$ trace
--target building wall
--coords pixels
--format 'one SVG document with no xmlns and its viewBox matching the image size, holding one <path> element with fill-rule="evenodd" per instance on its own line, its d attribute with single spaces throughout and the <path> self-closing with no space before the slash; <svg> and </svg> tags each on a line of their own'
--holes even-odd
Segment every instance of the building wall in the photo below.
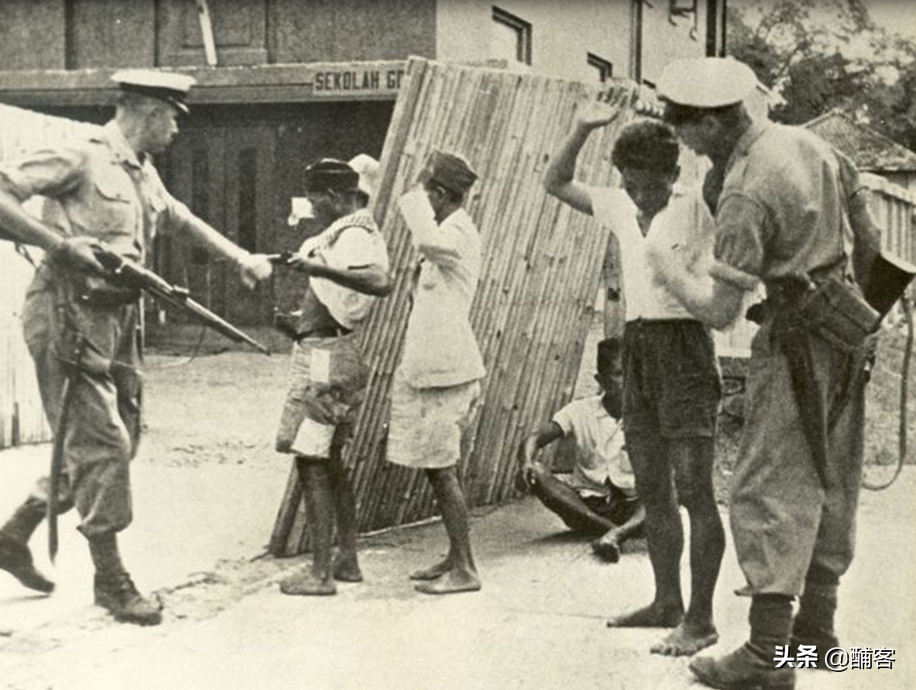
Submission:
<svg viewBox="0 0 916 690">
<path fill-rule="evenodd" d="M 492 43 L 494 36 L 493 6 L 497 7 L 532 24 L 532 60 L 531 71 L 551 76 L 580 80 L 593 79 L 594 71 L 587 66 L 587 54 L 592 53 L 612 63 L 616 76 L 628 76 L 630 67 L 630 2 L 617 0 L 568 0 L 563 4 L 547 0 L 437 0 L 437 56 L 438 60 L 471 63 L 482 63 L 495 56 Z M 570 37 L 575 37 L 575 44 L 571 43 Z"/>
<path fill-rule="evenodd" d="M 634 46 L 635 32 L 639 29 L 641 36 L 641 76 L 651 81 L 657 79 L 662 67 L 673 58 L 706 55 L 706 1 L 698 0 L 698 16 L 670 17 L 668 0 L 642 4 L 642 28 L 635 23 L 636 9 L 633 0 L 572 0 L 562 3 L 550 0 L 439 0 L 436 21 L 438 39 L 437 59 L 479 64 L 494 56 L 493 8 L 497 7 L 531 24 L 532 28 L 532 56 L 531 71 L 561 78 L 584 80 L 594 79 L 595 71 L 587 65 L 587 54 L 591 53 L 612 62 L 615 76 L 632 77 L 636 74 Z"/>
<path fill-rule="evenodd" d="M 207 0 L 220 66 L 396 59 L 417 55 L 432 58 L 435 54 L 435 0 L 240 0 Z M 186 66 L 207 64 L 196 3 L 182 0 L 3 0 L 0 28 L 0 64 L 3 70 L 96 68 L 103 67 Z"/>
</svg>

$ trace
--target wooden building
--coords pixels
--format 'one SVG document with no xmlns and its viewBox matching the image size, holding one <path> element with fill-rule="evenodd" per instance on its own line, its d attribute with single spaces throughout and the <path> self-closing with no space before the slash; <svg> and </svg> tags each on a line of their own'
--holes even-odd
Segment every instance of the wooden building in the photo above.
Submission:
<svg viewBox="0 0 916 690">
<path fill-rule="evenodd" d="M 302 168 L 322 156 L 349 158 L 362 152 L 379 157 L 407 58 L 412 55 L 445 61 L 494 65 L 556 77 L 596 82 L 623 75 L 652 82 L 669 58 L 719 53 L 723 44 L 724 0 L 537 0 L 307 0 L 0 0 L 0 102 L 97 123 L 108 118 L 115 93 L 108 78 L 115 69 L 127 67 L 165 67 L 192 74 L 199 80 L 191 95 L 192 110 L 171 150 L 156 163 L 169 189 L 197 213 L 242 246 L 259 252 L 296 248 L 302 237 L 287 225 L 291 197 L 299 195 Z M 157 269 L 167 277 L 190 288 L 197 298 L 238 324 L 268 324 L 273 306 L 294 306 L 299 283 L 282 274 L 253 294 L 242 290 L 231 268 L 210 262 L 204 254 L 167 237 L 155 249 Z"/>
</svg>

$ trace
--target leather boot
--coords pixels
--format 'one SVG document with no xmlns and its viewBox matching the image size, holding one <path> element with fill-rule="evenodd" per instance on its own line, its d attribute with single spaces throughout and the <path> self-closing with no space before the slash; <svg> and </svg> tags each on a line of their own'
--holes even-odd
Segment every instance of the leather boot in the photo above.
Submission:
<svg viewBox="0 0 916 690">
<path fill-rule="evenodd" d="M 109 611 L 116 620 L 143 625 L 158 625 L 162 621 L 161 605 L 151 601 L 140 594 L 122 564 L 117 544 L 116 534 L 108 533 L 89 537 L 90 552 L 97 571 L 94 580 L 94 589 L 95 603 Z"/>
<path fill-rule="evenodd" d="M 800 600 L 799 610 L 794 620 L 790 642 L 796 660 L 800 655 L 798 649 L 802 645 L 816 648 L 816 666 L 812 664 L 808 667 L 823 670 L 829 670 L 824 662 L 826 653 L 831 649 L 840 645 L 834 630 L 834 616 L 837 605 L 837 584 L 812 582 L 809 579 L 806 583 L 805 591 Z"/>
<path fill-rule="evenodd" d="M 95 574 L 94 585 L 95 603 L 108 610 L 115 619 L 119 621 L 144 625 L 159 625 L 162 619 L 161 606 L 142 596 L 135 587 L 128 573 L 124 572 L 112 575 Z"/>
<path fill-rule="evenodd" d="M 774 661 L 764 661 L 746 644 L 720 658 L 702 657 L 694 659 L 688 666 L 702 683 L 708 686 L 722 690 L 793 690 L 795 686 L 795 669 L 787 667 L 775 668 Z"/>
<path fill-rule="evenodd" d="M 733 652 L 720 658 L 702 657 L 690 662 L 689 669 L 706 685 L 724 690 L 793 690 L 795 686 L 795 668 L 787 665 L 777 668 L 776 647 L 788 647 L 792 620 L 792 598 L 784 595 L 765 594 L 753 596 L 749 619 L 751 630 L 749 642 Z"/>
<path fill-rule="evenodd" d="M 36 569 L 27 542 L 45 515 L 45 503 L 31 496 L 27 501 L 18 508 L 13 515 L 0 530 L 0 569 L 8 572 L 25 587 L 44 593 L 52 592 L 55 585 Z"/>
</svg>

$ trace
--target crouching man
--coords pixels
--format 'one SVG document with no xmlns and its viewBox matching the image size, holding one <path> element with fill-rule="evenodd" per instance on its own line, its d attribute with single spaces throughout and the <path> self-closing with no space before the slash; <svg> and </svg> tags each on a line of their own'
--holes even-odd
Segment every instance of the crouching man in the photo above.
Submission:
<svg viewBox="0 0 916 690">
<path fill-rule="evenodd" d="M 636 494 L 632 470 L 625 452 L 621 419 L 622 404 L 621 375 L 619 363 L 620 342 L 611 339 L 600 342 L 598 347 L 596 379 L 602 390 L 599 394 L 571 402 L 556 413 L 552 420 L 530 435 L 519 448 L 519 468 L 516 486 L 521 490 L 530 490 L 548 509 L 557 514 L 571 530 L 587 535 L 601 536 L 592 545 L 596 555 L 611 563 L 619 561 L 621 546 L 627 539 L 641 535 L 645 512 Z M 568 475 L 554 475 L 549 464 L 534 460 L 538 451 L 554 441 L 570 435 L 576 443 L 576 456 L 572 473 Z"/>
<path fill-rule="evenodd" d="M 277 435 L 276 450 L 294 455 L 303 491 L 313 559 L 311 567 L 282 581 L 281 592 L 291 595 L 329 595 L 337 593 L 335 581 L 362 582 L 356 551 L 357 522 L 354 496 L 342 460 L 342 449 L 351 432 L 354 418 L 367 384 L 367 369 L 361 358 L 357 330 L 377 297 L 390 293 L 389 262 L 385 243 L 371 214 L 364 207 L 369 191 L 360 181 L 360 175 L 346 162 L 324 159 L 305 169 L 305 194 L 311 206 L 319 233 L 307 238 L 289 265 L 309 277 L 298 320 L 289 330 L 294 339 L 290 370 L 291 382 Z M 332 563 L 332 541 L 336 521 L 339 551 Z"/>
</svg>

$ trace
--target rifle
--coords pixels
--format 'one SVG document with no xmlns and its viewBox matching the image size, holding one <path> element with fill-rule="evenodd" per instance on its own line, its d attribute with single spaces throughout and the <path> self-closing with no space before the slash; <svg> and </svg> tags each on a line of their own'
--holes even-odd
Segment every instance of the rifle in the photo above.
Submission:
<svg viewBox="0 0 916 690">
<path fill-rule="evenodd" d="M 190 315 L 199 322 L 236 342 L 245 342 L 266 355 L 271 355 L 270 350 L 208 309 L 191 298 L 188 289 L 171 284 L 150 270 L 101 246 L 93 246 L 98 261 L 112 274 L 110 278 L 117 284 L 132 289 L 144 290 L 157 300 L 175 308 L 180 312 Z"/>
</svg>

